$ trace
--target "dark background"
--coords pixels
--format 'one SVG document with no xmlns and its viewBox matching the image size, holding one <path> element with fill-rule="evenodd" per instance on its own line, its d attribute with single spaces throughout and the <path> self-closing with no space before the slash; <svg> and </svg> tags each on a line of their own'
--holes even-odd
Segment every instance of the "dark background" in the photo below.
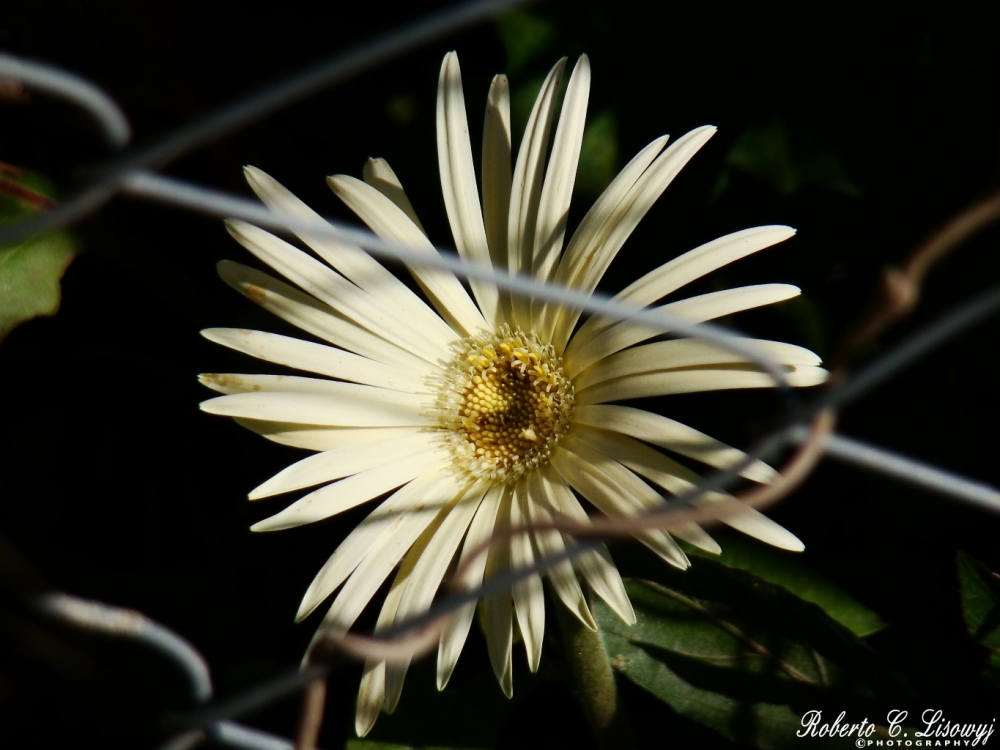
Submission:
<svg viewBox="0 0 1000 750">
<path fill-rule="evenodd" d="M 309 99 L 173 163 L 167 173 L 247 196 L 240 166 L 259 165 L 323 213 L 349 219 L 323 183 L 329 173 L 359 174 L 367 156 L 384 156 L 393 165 L 433 240 L 450 245 L 437 175 L 433 103 L 442 53 L 459 50 L 474 145 L 491 76 L 506 69 L 516 98 L 560 56 L 589 53 L 594 70 L 590 119 L 604 118 L 603 156 L 574 195 L 576 221 L 615 170 L 654 137 L 711 122 L 721 128 L 640 225 L 604 281 L 612 292 L 664 260 L 729 231 L 771 222 L 796 226 L 798 237 L 690 286 L 692 292 L 760 282 L 790 282 L 803 288 L 804 299 L 732 321 L 742 329 L 829 353 L 865 309 L 882 267 L 898 261 L 939 223 L 1000 185 L 1000 52 L 994 3 L 917 6 L 910 3 L 719 6 L 621 1 L 536 4 L 530 9 L 535 25 L 483 24 Z M 73 229 L 83 251 L 65 275 L 60 314 L 25 324 L 0 345 L 0 516 L 7 592 L 39 580 L 73 593 L 141 610 L 184 635 L 208 658 L 219 696 L 231 695 L 298 663 L 315 625 L 291 623 L 302 591 L 364 509 L 321 524 L 276 534 L 250 535 L 247 527 L 283 507 L 284 499 L 248 504 L 244 493 L 301 455 L 199 411 L 198 371 L 265 371 L 267 367 L 202 341 L 198 329 L 228 325 L 292 333 L 218 281 L 213 265 L 223 257 L 253 263 L 214 220 L 121 198 Z M 239 96 L 437 6 L 284 2 L 260 12 L 238 2 L 33 2 L 7 3 L 0 21 L 0 47 L 78 72 L 110 91 L 129 116 L 141 145 Z M 925 704 L 971 722 L 993 719 L 997 699 L 979 680 L 984 652 L 969 640 L 961 616 L 954 559 L 959 549 L 1000 570 L 1000 519 L 909 487 L 828 462 L 772 515 L 806 542 L 807 552 L 791 561 L 819 571 L 882 616 L 890 625 L 868 642 L 908 677 Z M 0 682 L 0 732 L 39 748 L 96 738 L 105 746 L 153 746 L 162 710 L 188 708 L 182 680 L 157 658 L 113 644 L 55 635 L 92 659 L 77 673 L 9 647 Z M 963 335 L 844 412 L 841 430 L 994 485 L 1000 484 L 995 427 L 1000 415 L 995 352 L 1000 323 L 993 321 Z M 397 716 L 380 718 L 372 737 L 415 744 L 546 748 L 589 743 L 551 644 L 534 678 L 515 653 L 515 701 L 504 700 L 493 679 L 480 634 L 473 633 L 450 687 L 437 696 L 429 663 L 412 670 Z M 0 160 L 41 172 L 65 196 L 107 155 L 87 121 L 62 103 L 40 97 L 0 108 Z M 917 314 L 883 338 L 888 345 L 994 282 L 1000 230 L 993 227 L 933 271 Z M 674 397 L 655 407 L 724 440 L 745 446 L 774 423 L 781 403 L 760 393 Z M 624 684 L 634 722 L 655 720 L 658 736 L 678 747 L 726 747 L 725 741 Z M 338 749 L 352 735 L 357 666 L 335 674 L 321 746 Z M 293 731 L 298 700 L 288 698 L 246 719 L 286 737 Z M 533 47 L 522 40 L 525 27 L 541 35 Z"/>
</svg>

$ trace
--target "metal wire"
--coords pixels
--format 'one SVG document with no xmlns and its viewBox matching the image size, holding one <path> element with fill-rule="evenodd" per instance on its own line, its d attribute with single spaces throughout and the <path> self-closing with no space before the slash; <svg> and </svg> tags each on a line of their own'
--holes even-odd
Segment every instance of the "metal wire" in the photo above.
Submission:
<svg viewBox="0 0 1000 750">
<path fill-rule="evenodd" d="M 673 333 L 698 337 L 743 356 L 771 375 L 778 387 L 788 392 L 785 370 L 736 333 L 708 324 L 697 324 L 567 288 L 549 286 L 527 277 L 513 277 L 482 265 L 467 262 L 450 253 L 431 255 L 384 241 L 365 230 L 333 222 L 320 224 L 274 213 L 256 203 L 145 171 L 165 164 L 318 91 L 527 0 L 484 0 L 458 5 L 360 45 L 175 131 L 164 139 L 108 163 L 91 184 L 43 215 L 0 229 L 0 244 L 84 218 L 120 192 L 215 216 L 235 216 L 278 231 L 306 230 L 358 245 L 373 254 L 405 263 L 447 269 L 467 279 L 485 279 L 514 293 L 542 298 L 611 318 L 669 327 Z M 316 665 L 279 676 L 211 707 L 212 686 L 206 661 L 188 641 L 139 613 L 55 592 L 34 600 L 38 611 L 72 625 L 142 642 L 174 661 L 186 673 L 194 701 L 204 707 L 194 715 L 174 718 L 183 729 L 162 750 L 190 748 L 209 738 L 222 744 L 256 750 L 287 750 L 292 742 L 230 721 L 328 674 L 328 666 Z M 861 397 L 932 349 L 1000 309 L 1000 288 L 993 288 L 940 318 L 804 409 L 789 401 L 792 418 L 787 426 L 765 437 L 745 461 L 775 455 L 794 443 L 816 438 L 804 425 L 823 408 L 841 406 Z M 836 434 L 826 434 L 822 445 L 828 456 L 1000 513 L 1000 490 L 864 442 Z M 78 105 L 99 124 L 106 143 L 120 149 L 130 140 L 129 122 L 113 99 L 87 80 L 44 64 L 0 53 L 0 77 L 8 77 Z M 559 555 L 537 559 L 532 569 L 514 571 L 475 590 L 452 594 L 424 614 L 383 633 L 384 638 L 412 631 L 468 602 L 556 564 L 592 547 L 593 542 L 584 539 Z M 700 485 L 657 513 L 664 516 L 680 513 L 707 492 L 723 489 L 735 480 L 742 465 L 711 473 Z"/>
</svg>

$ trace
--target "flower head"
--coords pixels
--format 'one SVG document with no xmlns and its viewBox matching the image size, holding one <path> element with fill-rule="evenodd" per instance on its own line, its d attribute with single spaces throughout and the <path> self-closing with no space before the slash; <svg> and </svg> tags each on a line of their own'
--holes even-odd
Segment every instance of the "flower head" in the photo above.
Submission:
<svg viewBox="0 0 1000 750">
<path fill-rule="evenodd" d="M 579 325 L 581 310 L 507 293 L 488 281 L 470 280 L 471 295 L 455 275 L 438 269 L 410 266 L 426 301 L 359 248 L 303 232 L 298 235 L 317 258 L 248 223 L 229 221 L 228 230 L 244 247 L 296 286 L 230 261 L 219 265 L 224 280 L 267 309 L 326 344 L 252 331 L 212 328 L 206 338 L 265 360 L 321 376 L 203 375 L 203 383 L 224 394 L 201 405 L 280 443 L 316 451 L 250 492 L 251 499 L 319 487 L 252 529 L 266 532 L 318 521 L 390 493 L 335 551 L 305 593 L 298 615 L 300 620 L 338 591 L 320 629 L 327 635 L 346 632 L 399 565 L 377 622 L 379 630 L 427 610 L 454 559 L 467 560 L 487 539 L 504 539 L 470 561 L 462 584 L 471 588 L 509 569 L 530 566 L 536 556 L 559 554 L 573 539 L 550 529 L 506 537 L 498 531 L 565 517 L 587 523 L 584 501 L 607 516 L 632 516 L 692 487 L 699 477 L 658 448 L 716 468 L 734 466 L 745 454 L 667 417 L 613 402 L 675 393 L 770 386 L 771 379 L 737 355 L 693 338 L 658 340 L 666 329 L 593 317 Z M 481 193 L 477 187 L 457 55 L 449 53 L 442 64 L 437 101 L 438 154 L 445 205 L 458 253 L 464 258 L 591 293 L 642 216 L 715 129 L 700 127 L 669 145 L 663 136 L 639 152 L 605 190 L 565 245 L 566 222 L 582 140 L 590 83 L 589 61 L 581 56 L 571 74 L 554 134 L 555 101 L 566 60 L 557 62 L 540 89 L 512 169 L 508 84 L 504 76 L 494 78 L 486 106 Z M 335 194 L 380 237 L 435 253 L 396 175 L 384 160 L 368 160 L 362 181 L 342 174 L 327 179 Z M 541 576 L 533 575 L 482 602 L 489 657 L 504 693 L 512 694 L 511 657 L 515 623 L 522 636 L 532 671 L 540 661 L 545 614 Z M 791 228 L 772 226 L 744 230 L 707 243 L 646 274 L 617 295 L 617 300 L 648 307 L 710 271 L 792 236 Z M 546 574 L 555 596 L 588 627 L 595 627 L 578 576 L 627 623 L 636 619 L 618 573 L 603 545 L 564 562 Z M 659 309 L 699 322 L 797 296 L 799 289 L 780 283 L 725 290 L 671 302 Z M 391 711 L 398 702 L 406 667 L 368 662 L 358 700 L 357 733 L 366 734 L 383 706 Z M 672 566 L 686 568 L 690 561 L 673 537 L 714 553 L 720 548 L 700 527 L 692 524 L 672 531 L 645 529 L 636 537 Z M 757 345 L 785 367 L 792 385 L 814 385 L 826 377 L 815 354 L 793 345 L 758 340 Z M 438 655 L 438 688 L 446 685 L 472 625 L 475 605 L 465 607 L 442 635 Z M 802 549 L 799 539 L 751 508 L 724 518 L 730 526 L 785 549 Z M 318 216 L 267 174 L 249 167 L 246 178 L 259 197 L 274 209 L 313 219 Z M 750 481 L 770 482 L 774 470 L 756 461 L 741 472 Z"/>
</svg>

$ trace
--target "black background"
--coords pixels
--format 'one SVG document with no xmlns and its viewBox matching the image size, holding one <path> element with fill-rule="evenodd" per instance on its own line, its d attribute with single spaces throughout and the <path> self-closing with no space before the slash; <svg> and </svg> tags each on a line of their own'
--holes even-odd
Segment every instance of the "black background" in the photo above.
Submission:
<svg viewBox="0 0 1000 750">
<path fill-rule="evenodd" d="M 721 128 L 637 229 L 603 283 L 612 292 L 669 257 L 729 231 L 771 222 L 796 226 L 798 237 L 692 285 L 693 292 L 761 282 L 793 282 L 809 302 L 740 316 L 739 328 L 828 353 L 865 309 L 882 266 L 898 261 L 938 224 L 1000 184 L 1000 53 L 995 6 L 989 3 L 915 4 L 670 4 L 623 1 L 541 3 L 530 10 L 556 33 L 510 77 L 515 92 L 563 55 L 590 54 L 594 75 L 590 111 L 615 116 L 619 167 L 654 137 L 711 122 Z M 247 527 L 283 507 L 283 499 L 248 504 L 244 493 L 301 455 L 199 411 L 198 371 L 266 371 L 266 367 L 201 340 L 198 329 L 228 325 L 292 333 L 219 282 L 213 265 L 223 257 L 252 263 L 216 220 L 120 198 L 73 229 L 83 249 L 65 276 L 60 314 L 24 324 L 0 346 L 0 525 L 9 570 L 17 558 L 54 587 L 143 611 L 187 637 L 208 658 L 219 695 L 229 695 L 297 664 L 315 625 L 291 623 L 300 597 L 316 570 L 365 511 L 293 531 L 251 536 Z M 287 2 L 259 10 L 238 2 L 33 2 L 4 7 L 0 47 L 78 72 L 107 89 L 131 118 L 138 144 L 382 30 L 403 24 L 436 6 Z M 829 462 L 772 515 L 807 543 L 802 559 L 883 616 L 890 626 L 868 642 L 911 680 L 925 704 L 967 721 L 992 720 L 997 698 L 978 679 L 984 653 L 967 637 L 961 617 L 954 558 L 961 549 L 999 570 L 998 518 L 894 482 Z M 240 166 L 259 165 L 323 213 L 349 219 L 323 183 L 329 173 L 359 174 L 366 156 L 384 156 L 393 165 L 433 240 L 450 245 L 437 175 L 433 109 L 438 67 L 445 50 L 459 50 L 475 145 L 488 83 L 509 61 L 498 27 L 488 22 L 308 99 L 172 164 L 167 173 L 247 196 Z M 96 738 L 105 746 L 154 746 L 161 710 L 188 708 L 182 680 L 157 658 L 108 643 L 87 641 L 77 646 L 96 658 L 79 680 L 10 646 L 0 686 L 0 730 L 25 746 L 49 747 Z M 995 320 L 961 336 L 845 411 L 842 431 L 998 485 L 996 424 L 1000 414 L 995 365 L 998 324 Z M 397 717 L 381 718 L 372 737 L 415 744 L 514 747 L 586 746 L 589 741 L 551 645 L 535 678 L 515 653 L 515 701 L 507 703 L 493 682 L 481 637 L 473 633 L 449 690 L 437 697 L 428 664 L 411 673 Z M 44 173 L 67 195 L 106 154 L 88 122 L 65 105 L 40 96 L 0 109 L 0 159 Z M 1000 230 L 993 227 L 934 270 L 917 313 L 883 339 L 888 344 L 994 283 Z M 678 396 L 653 406 L 727 441 L 744 446 L 774 422 L 781 404 L 769 393 Z M 781 126 L 796 164 L 822 153 L 834 160 L 850 187 L 818 179 L 786 189 L 731 165 L 733 145 L 749 130 Z M 655 719 L 656 737 L 680 747 L 724 747 L 728 743 L 624 685 L 635 722 Z M 352 735 L 357 668 L 335 674 L 321 746 L 338 748 Z M 293 731 L 298 702 L 288 698 L 247 719 L 285 737 Z M 577 220 L 597 194 L 578 189 L 573 205 Z"/>
</svg>

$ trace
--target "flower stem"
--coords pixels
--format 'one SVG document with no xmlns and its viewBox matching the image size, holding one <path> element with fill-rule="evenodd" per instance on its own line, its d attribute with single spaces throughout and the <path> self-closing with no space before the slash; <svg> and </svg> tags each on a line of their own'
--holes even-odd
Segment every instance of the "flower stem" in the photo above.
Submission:
<svg viewBox="0 0 1000 750">
<path fill-rule="evenodd" d="M 563 606 L 558 601 L 553 608 L 556 612 L 562 638 L 564 654 L 576 697 L 592 729 L 599 750 L 630 750 L 635 747 L 631 727 L 619 701 L 615 679 L 600 629 L 593 631 L 587 628 Z"/>
</svg>

